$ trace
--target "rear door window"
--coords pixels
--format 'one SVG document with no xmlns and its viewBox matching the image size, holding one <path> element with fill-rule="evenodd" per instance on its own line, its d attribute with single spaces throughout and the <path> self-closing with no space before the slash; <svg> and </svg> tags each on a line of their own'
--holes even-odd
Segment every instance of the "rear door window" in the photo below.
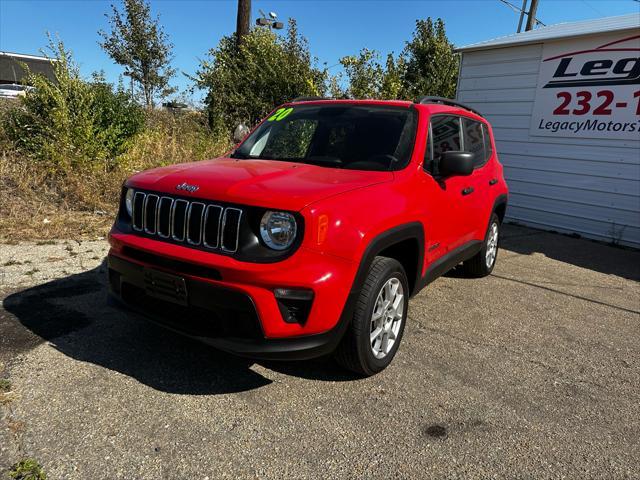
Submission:
<svg viewBox="0 0 640 480">
<path fill-rule="evenodd" d="M 442 153 L 448 151 L 457 151 L 461 150 L 460 121 L 460 117 L 445 115 L 438 115 L 431 118 L 427 147 L 425 154 L 425 169 L 434 175 L 438 174 L 438 166 Z"/>
</svg>

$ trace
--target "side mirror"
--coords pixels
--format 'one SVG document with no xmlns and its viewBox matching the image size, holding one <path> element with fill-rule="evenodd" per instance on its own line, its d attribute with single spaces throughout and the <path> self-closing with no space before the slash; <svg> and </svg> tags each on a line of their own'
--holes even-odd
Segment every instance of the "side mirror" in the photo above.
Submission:
<svg viewBox="0 0 640 480">
<path fill-rule="evenodd" d="M 442 153 L 438 166 L 439 173 L 445 176 L 458 175 L 465 176 L 470 175 L 473 171 L 473 164 L 474 154 L 470 152 L 460 151 L 447 151 Z"/>
<path fill-rule="evenodd" d="M 249 128 L 245 125 L 243 124 L 239 124 L 234 131 L 233 136 L 233 141 L 237 144 L 242 142 L 247 136 L 250 132 Z"/>
</svg>

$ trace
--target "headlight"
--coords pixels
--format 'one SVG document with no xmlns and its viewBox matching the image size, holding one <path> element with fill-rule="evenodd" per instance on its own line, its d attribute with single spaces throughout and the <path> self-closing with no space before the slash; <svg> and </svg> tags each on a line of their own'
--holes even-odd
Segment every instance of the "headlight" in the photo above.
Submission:
<svg viewBox="0 0 640 480">
<path fill-rule="evenodd" d="M 295 240 L 297 228 L 296 221 L 293 215 L 285 212 L 267 211 L 263 216 L 260 225 L 260 233 L 263 240 L 267 246 L 275 250 L 284 250 L 291 246 Z"/>
<path fill-rule="evenodd" d="M 132 218 L 133 212 L 134 190 L 130 188 L 128 188 L 125 197 L 125 204 L 126 210 L 130 218 L 131 216 Z"/>
</svg>

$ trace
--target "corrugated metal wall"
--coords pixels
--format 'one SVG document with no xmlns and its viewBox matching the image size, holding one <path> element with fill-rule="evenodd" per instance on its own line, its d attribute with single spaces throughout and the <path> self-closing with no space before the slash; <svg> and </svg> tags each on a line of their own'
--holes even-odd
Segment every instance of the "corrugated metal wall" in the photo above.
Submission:
<svg viewBox="0 0 640 480">
<path fill-rule="evenodd" d="M 500 160 L 504 167 L 511 194 L 507 215 L 508 219 L 544 229 L 579 233 L 583 236 L 605 241 L 613 241 L 640 248 L 640 141 L 539 137 L 529 136 L 529 130 L 543 45 L 537 44 L 463 53 L 457 99 L 480 110 L 492 124 Z"/>
</svg>

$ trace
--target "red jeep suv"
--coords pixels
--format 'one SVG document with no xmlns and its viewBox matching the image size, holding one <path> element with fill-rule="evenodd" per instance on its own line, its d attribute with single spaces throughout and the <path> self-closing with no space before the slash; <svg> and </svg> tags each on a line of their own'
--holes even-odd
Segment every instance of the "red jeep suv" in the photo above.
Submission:
<svg viewBox="0 0 640 480">
<path fill-rule="evenodd" d="M 339 363 L 361 375 L 372 375 L 387 367 L 398 350 L 407 318 L 408 300 L 429 283 L 460 263 L 470 277 L 488 276 L 495 265 L 500 227 L 507 205 L 507 188 L 496 152 L 490 125 L 477 111 L 451 100 L 426 96 L 414 102 L 400 101 L 297 99 L 275 110 L 226 157 L 154 169 L 136 174 L 124 183 L 119 213 L 109 237 L 108 275 L 111 298 L 171 329 L 235 354 L 270 359 L 312 358 L 334 352 Z"/>
</svg>

